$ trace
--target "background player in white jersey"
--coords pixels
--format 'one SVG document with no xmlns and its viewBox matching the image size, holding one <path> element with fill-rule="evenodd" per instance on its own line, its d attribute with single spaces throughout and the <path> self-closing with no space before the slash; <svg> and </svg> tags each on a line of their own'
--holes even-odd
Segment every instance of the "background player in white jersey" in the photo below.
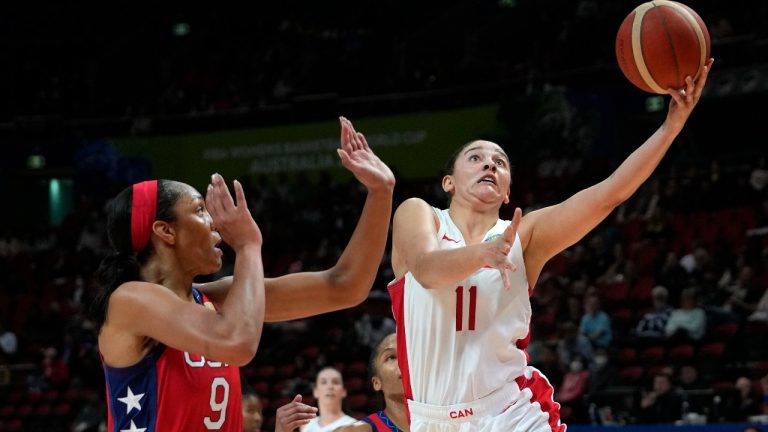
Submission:
<svg viewBox="0 0 768 432">
<path fill-rule="evenodd" d="M 413 198 L 402 203 L 394 214 L 392 264 L 396 279 L 389 287 L 397 324 L 399 362 L 408 406 L 412 431 L 565 431 L 559 419 L 559 406 L 552 399 L 552 387 L 544 376 L 528 365 L 525 349 L 528 343 L 531 309 L 529 296 L 545 263 L 552 257 L 578 241 L 608 216 L 613 209 L 630 197 L 651 174 L 681 130 L 699 99 L 712 63 L 711 58 L 695 82 L 688 76 L 684 93 L 668 90 L 672 98 L 665 122 L 605 180 L 579 192 L 561 203 L 522 215 L 518 207 L 511 222 L 498 219 L 501 204 L 509 202 L 511 176 L 508 156 L 499 145 L 486 141 L 474 141 L 460 148 L 442 180 L 443 189 L 451 195 L 449 210 L 434 209 L 421 199 Z"/>
<path fill-rule="evenodd" d="M 313 394 L 317 401 L 319 410 L 319 415 L 300 428 L 301 432 L 330 432 L 340 427 L 354 423 L 358 420 L 344 413 L 342 406 L 343 400 L 348 395 L 344 384 L 342 374 L 335 367 L 325 367 L 318 372 L 313 388 Z"/>
</svg>

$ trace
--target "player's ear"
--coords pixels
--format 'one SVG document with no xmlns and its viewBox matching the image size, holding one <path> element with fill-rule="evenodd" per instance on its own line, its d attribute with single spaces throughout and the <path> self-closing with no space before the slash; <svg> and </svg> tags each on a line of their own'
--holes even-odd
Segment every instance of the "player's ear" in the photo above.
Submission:
<svg viewBox="0 0 768 432">
<path fill-rule="evenodd" d="M 152 229 L 153 233 L 165 242 L 170 245 L 175 244 L 176 233 L 174 228 L 169 222 L 157 220 L 153 222 Z"/>
<path fill-rule="evenodd" d="M 445 192 L 452 193 L 454 190 L 454 180 L 452 175 L 445 175 L 442 180 L 442 187 Z"/>
<path fill-rule="evenodd" d="M 382 384 L 380 378 L 376 376 L 375 376 L 371 378 L 372 385 L 374 390 L 377 391 L 381 391 L 382 389 Z"/>
<path fill-rule="evenodd" d="M 504 198 L 504 204 L 509 204 L 510 200 L 511 188 L 508 188 Z"/>
</svg>

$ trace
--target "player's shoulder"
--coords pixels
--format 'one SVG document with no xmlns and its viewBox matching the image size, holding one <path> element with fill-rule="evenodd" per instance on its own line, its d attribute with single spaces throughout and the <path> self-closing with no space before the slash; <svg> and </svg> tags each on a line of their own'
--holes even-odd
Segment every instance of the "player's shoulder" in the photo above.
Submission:
<svg viewBox="0 0 768 432">
<path fill-rule="evenodd" d="M 172 293 L 166 288 L 160 285 L 154 283 L 142 281 L 128 281 L 117 287 L 111 296 L 111 301 L 151 301 L 159 296 L 167 296 Z"/>
<path fill-rule="evenodd" d="M 334 432 L 372 432 L 372 428 L 370 424 L 362 420 L 359 420 L 349 425 L 345 425 L 334 429 Z"/>
<path fill-rule="evenodd" d="M 431 210 L 432 206 L 427 203 L 424 199 L 417 197 L 412 197 L 403 201 L 398 207 L 396 211 Z"/>
</svg>

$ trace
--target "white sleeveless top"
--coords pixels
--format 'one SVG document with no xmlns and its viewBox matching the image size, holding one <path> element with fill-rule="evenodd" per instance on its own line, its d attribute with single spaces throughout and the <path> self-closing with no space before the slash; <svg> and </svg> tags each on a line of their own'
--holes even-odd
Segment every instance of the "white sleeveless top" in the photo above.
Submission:
<svg viewBox="0 0 768 432">
<path fill-rule="evenodd" d="M 388 285 L 397 324 L 398 361 L 402 374 L 405 396 L 414 401 L 434 405 L 447 405 L 470 402 L 488 395 L 524 373 L 528 360 L 525 352 L 529 339 L 529 327 L 531 315 L 530 295 L 525 269 L 520 239 L 518 235 L 509 254 L 518 271 L 508 273 L 511 289 L 504 289 L 499 270 L 495 268 L 482 268 L 454 286 L 425 289 L 410 272 Z M 448 211 L 434 208 L 439 220 L 437 239 L 442 250 L 467 246 L 461 233 L 450 217 Z M 489 241 L 501 235 L 511 221 L 501 220 L 484 236 L 484 241 Z"/>
</svg>

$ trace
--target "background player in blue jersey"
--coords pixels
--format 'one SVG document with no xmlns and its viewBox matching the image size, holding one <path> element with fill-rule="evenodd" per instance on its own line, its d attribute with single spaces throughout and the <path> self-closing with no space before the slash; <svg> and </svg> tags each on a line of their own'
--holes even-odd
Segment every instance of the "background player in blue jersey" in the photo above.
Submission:
<svg viewBox="0 0 768 432">
<path fill-rule="evenodd" d="M 371 355 L 369 366 L 372 385 L 375 391 L 382 393 L 384 401 L 384 409 L 372 414 L 350 426 L 346 426 L 336 429 L 336 432 L 392 432 L 409 431 L 401 373 L 397 361 L 397 345 L 396 334 L 392 333 L 384 337 L 376 346 Z"/>
</svg>

